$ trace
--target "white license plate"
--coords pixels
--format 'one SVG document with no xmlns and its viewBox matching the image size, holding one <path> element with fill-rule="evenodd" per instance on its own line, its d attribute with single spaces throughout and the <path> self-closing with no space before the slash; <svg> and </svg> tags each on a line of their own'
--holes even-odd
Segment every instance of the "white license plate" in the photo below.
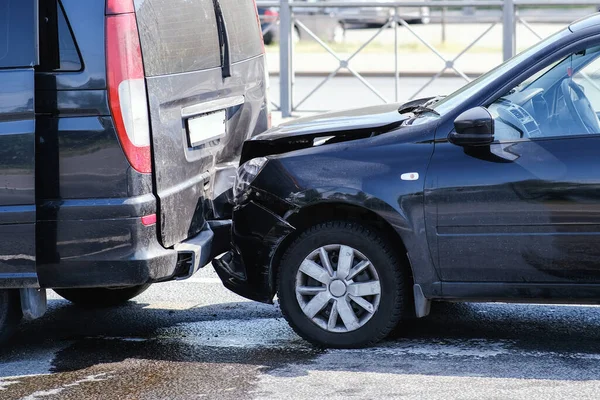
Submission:
<svg viewBox="0 0 600 400">
<path fill-rule="evenodd" d="M 190 147 L 197 147 L 203 144 L 223 138 L 226 134 L 226 114 L 224 110 L 188 119 L 187 123 L 188 127 L 188 135 Z"/>
</svg>

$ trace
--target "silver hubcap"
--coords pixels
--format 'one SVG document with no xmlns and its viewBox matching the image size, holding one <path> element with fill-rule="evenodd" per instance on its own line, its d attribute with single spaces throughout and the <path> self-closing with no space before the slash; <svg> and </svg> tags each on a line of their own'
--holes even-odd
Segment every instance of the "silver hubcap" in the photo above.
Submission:
<svg viewBox="0 0 600 400">
<path fill-rule="evenodd" d="M 324 330 L 341 333 L 357 330 L 369 321 L 378 309 L 381 295 L 381 286 L 377 272 L 369 260 L 357 250 L 351 247 L 337 244 L 322 247 L 314 251 L 305 258 L 300 267 L 296 277 L 295 291 L 297 300 L 305 315 Z"/>
</svg>

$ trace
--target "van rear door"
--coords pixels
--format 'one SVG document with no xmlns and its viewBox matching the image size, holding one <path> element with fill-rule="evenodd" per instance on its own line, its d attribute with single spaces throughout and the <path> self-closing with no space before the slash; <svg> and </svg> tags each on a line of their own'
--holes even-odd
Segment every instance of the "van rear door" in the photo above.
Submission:
<svg viewBox="0 0 600 400">
<path fill-rule="evenodd" d="M 34 66 L 38 65 L 37 0 L 1 0 L 0 5 L 0 248 L 0 288 L 37 286 L 35 234 L 36 208 L 35 197 L 35 129 Z"/>
<path fill-rule="evenodd" d="M 254 0 L 135 0 L 135 10 L 140 38 L 149 107 L 155 193 L 159 201 L 160 239 L 165 247 L 170 247 L 200 232 L 210 211 L 216 169 L 222 164 L 235 161 L 239 156 L 243 142 L 250 137 L 266 129 L 266 88 L 263 49 Z"/>
</svg>

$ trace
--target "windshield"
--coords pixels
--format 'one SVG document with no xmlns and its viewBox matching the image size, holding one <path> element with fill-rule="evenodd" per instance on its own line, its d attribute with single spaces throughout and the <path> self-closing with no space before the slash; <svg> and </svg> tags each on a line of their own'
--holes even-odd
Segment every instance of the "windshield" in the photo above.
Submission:
<svg viewBox="0 0 600 400">
<path fill-rule="evenodd" d="M 473 81 L 463 87 L 450 95 L 441 99 L 434 104 L 428 105 L 440 115 L 443 115 L 449 112 L 466 100 L 471 97 L 501 76 L 548 45 L 548 43 L 566 36 L 571 33 L 568 29 L 564 29 L 540 42 L 532 47 L 526 50 Z M 426 119 L 433 118 L 439 118 L 435 113 L 424 113 L 419 116 Z"/>
</svg>

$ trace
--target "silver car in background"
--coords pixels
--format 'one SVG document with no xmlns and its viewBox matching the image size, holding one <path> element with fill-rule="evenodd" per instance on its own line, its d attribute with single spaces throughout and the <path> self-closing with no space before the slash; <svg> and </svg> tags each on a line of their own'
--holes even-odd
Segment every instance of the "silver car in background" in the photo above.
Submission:
<svg viewBox="0 0 600 400">
<path fill-rule="evenodd" d="M 381 26 L 385 24 L 394 13 L 394 9 L 390 7 L 362 7 L 338 8 L 338 18 L 346 24 L 350 24 L 376 26 Z M 430 11 L 429 7 L 402 7 L 398 8 L 398 13 L 401 18 L 410 23 L 421 23 L 426 24 L 430 22 Z M 353 0 L 353 2 L 361 3 L 385 3 L 390 0 Z"/>
</svg>

